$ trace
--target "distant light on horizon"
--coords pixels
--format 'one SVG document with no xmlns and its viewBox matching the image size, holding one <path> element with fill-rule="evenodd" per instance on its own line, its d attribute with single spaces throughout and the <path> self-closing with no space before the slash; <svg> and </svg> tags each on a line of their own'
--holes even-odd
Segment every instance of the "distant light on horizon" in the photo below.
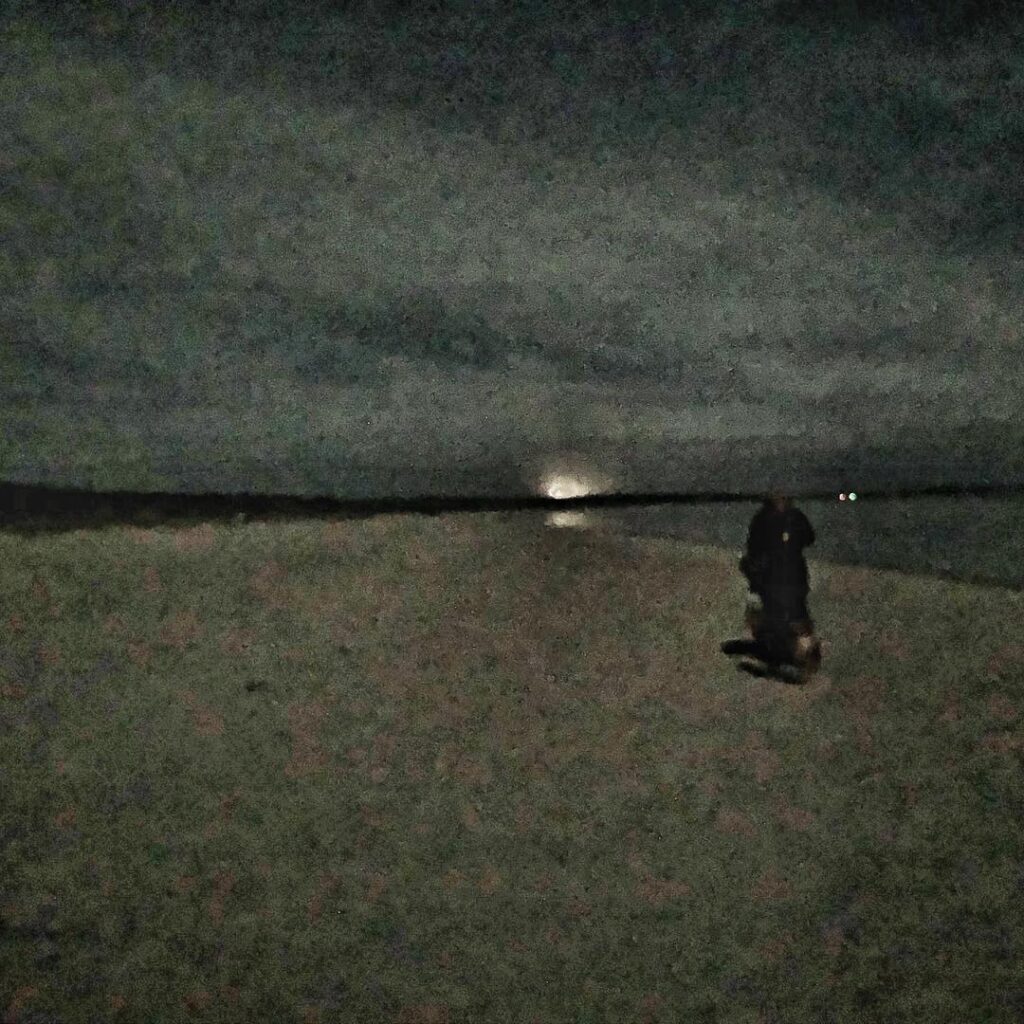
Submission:
<svg viewBox="0 0 1024 1024">
<path fill-rule="evenodd" d="M 856 492 L 849 492 L 848 495 L 845 491 L 839 494 L 839 500 L 842 501 L 848 500 L 852 502 L 857 500 L 857 496 Z"/>
<path fill-rule="evenodd" d="M 608 491 L 611 481 L 604 474 L 580 469 L 572 469 L 563 467 L 549 471 L 540 484 L 540 490 L 548 497 L 559 501 L 568 499 L 579 498 Z M 594 518 L 587 510 L 569 510 L 548 512 L 545 518 L 546 525 L 551 527 L 585 529 L 595 525 Z"/>
<path fill-rule="evenodd" d="M 595 491 L 595 487 L 582 477 L 574 474 L 557 474 L 550 477 L 545 484 L 544 489 L 547 495 L 552 498 L 558 500 L 587 496 Z"/>
</svg>

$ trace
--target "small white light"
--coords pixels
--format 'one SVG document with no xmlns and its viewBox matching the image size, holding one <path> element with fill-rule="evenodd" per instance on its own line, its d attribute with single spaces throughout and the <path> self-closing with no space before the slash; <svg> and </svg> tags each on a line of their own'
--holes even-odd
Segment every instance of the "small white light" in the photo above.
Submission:
<svg viewBox="0 0 1024 1024">
<path fill-rule="evenodd" d="M 839 500 L 841 501 L 845 501 L 846 499 L 846 494 L 844 493 L 840 493 L 839 496 Z"/>
<path fill-rule="evenodd" d="M 854 501 L 858 498 L 855 492 L 851 492 L 849 496 L 850 501 Z"/>
</svg>

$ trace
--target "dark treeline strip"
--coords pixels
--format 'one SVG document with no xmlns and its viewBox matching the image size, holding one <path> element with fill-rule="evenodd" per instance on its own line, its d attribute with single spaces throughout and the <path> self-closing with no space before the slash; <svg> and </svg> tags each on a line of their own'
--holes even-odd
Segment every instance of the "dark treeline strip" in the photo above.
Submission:
<svg viewBox="0 0 1024 1024">
<path fill-rule="evenodd" d="M 278 495 L 110 491 L 105 492 L 0 482 L 0 528 L 26 534 L 97 528 L 109 525 L 186 525 L 198 522 L 243 519 L 354 518 L 400 514 L 438 515 L 457 512 L 558 511 L 638 506 L 758 502 L 764 493 L 740 492 L 692 492 L 604 493 L 556 500 L 545 495 L 483 496 L 422 496 L 364 499 Z M 1024 494 L 1024 483 L 966 485 L 961 483 L 909 488 L 856 492 L 858 501 L 905 500 L 927 497 L 998 497 Z M 837 490 L 800 492 L 790 495 L 797 501 L 837 501 Z"/>
</svg>

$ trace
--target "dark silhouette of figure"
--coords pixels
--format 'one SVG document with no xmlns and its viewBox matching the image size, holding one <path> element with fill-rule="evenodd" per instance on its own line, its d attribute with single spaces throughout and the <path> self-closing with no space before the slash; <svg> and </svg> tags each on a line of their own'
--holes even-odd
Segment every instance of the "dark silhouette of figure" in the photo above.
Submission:
<svg viewBox="0 0 1024 1024">
<path fill-rule="evenodd" d="M 815 542 L 815 533 L 808 519 L 786 496 L 774 495 L 763 503 L 751 522 L 748 533 L 746 552 L 739 566 L 746 577 L 751 590 L 768 606 L 792 619 L 807 618 L 806 599 L 809 591 L 808 572 L 803 550 Z"/>
<path fill-rule="evenodd" d="M 769 666 L 769 675 L 782 666 L 795 666 L 801 679 L 820 666 L 820 645 L 814 635 L 814 626 L 807 607 L 809 588 L 808 570 L 802 551 L 815 542 L 815 533 L 807 517 L 784 495 L 771 495 L 763 504 L 750 523 L 746 551 L 738 566 L 746 578 L 754 600 L 748 605 L 747 623 L 753 635 L 753 642 L 734 641 L 721 645 L 724 652 L 752 654 Z"/>
</svg>

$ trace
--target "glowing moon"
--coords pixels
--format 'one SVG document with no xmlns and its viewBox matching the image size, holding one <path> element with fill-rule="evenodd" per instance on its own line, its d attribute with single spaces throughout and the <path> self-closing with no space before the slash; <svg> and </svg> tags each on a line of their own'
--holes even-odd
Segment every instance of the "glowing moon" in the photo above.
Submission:
<svg viewBox="0 0 1024 1024">
<path fill-rule="evenodd" d="M 612 487 L 612 479 L 609 473 L 585 467 L 582 460 L 567 458 L 547 465 L 535 485 L 542 494 L 557 501 L 583 497 L 607 492 Z M 582 509 L 576 510 L 556 511 L 548 512 L 545 518 L 546 525 L 556 527 L 583 529 L 597 525 L 593 515 Z"/>
<path fill-rule="evenodd" d="M 585 496 L 594 492 L 595 488 L 592 484 L 580 475 L 567 473 L 551 475 L 544 485 L 544 490 L 549 497 L 558 500 Z"/>
</svg>

